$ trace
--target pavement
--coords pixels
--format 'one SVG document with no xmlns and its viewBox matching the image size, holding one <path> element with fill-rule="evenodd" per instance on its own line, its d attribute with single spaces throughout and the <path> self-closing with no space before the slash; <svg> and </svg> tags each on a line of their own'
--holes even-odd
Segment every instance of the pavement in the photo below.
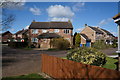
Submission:
<svg viewBox="0 0 120 80">
<path fill-rule="evenodd" d="M 32 50 L 28 50 L 18 49 L 11 48 L 6 45 L 3 45 L 2 50 L 2 75 L 3 77 L 10 76 L 14 76 L 27 74 L 34 73 L 40 73 L 41 71 L 41 59 L 40 54 L 47 54 L 58 57 L 62 57 L 66 56 L 67 51 L 49 51 L 36 49 Z M 112 55 L 113 52 L 114 54 L 117 49 L 115 48 L 110 48 L 112 49 L 102 50 L 100 50 L 108 55 Z"/>
</svg>

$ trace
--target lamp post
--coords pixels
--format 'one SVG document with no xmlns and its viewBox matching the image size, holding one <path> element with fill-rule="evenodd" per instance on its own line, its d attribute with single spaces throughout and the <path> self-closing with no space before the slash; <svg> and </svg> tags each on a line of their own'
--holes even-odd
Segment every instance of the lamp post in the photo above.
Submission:
<svg viewBox="0 0 120 80">
<path fill-rule="evenodd" d="M 114 21 L 118 26 L 118 51 L 115 52 L 118 53 L 118 58 L 119 62 L 118 67 L 119 65 L 119 72 L 120 70 L 120 13 L 118 14 L 117 15 L 113 17 Z"/>
</svg>

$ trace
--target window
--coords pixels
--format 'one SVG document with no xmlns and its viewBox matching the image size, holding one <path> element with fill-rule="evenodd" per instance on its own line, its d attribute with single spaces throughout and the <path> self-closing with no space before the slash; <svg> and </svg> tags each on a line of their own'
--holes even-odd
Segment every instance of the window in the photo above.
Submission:
<svg viewBox="0 0 120 80">
<path fill-rule="evenodd" d="M 54 32 L 57 33 L 59 32 L 59 29 L 55 29 Z"/>
<path fill-rule="evenodd" d="M 43 28 L 42 33 L 46 33 L 48 31 L 44 29 Z"/>
<path fill-rule="evenodd" d="M 32 42 L 38 42 L 38 39 L 36 38 L 32 38 Z"/>
<path fill-rule="evenodd" d="M 33 29 L 32 32 L 32 34 L 37 34 L 38 32 L 38 30 L 37 29 Z"/>
<path fill-rule="evenodd" d="M 66 34 L 69 34 L 69 29 L 64 29 L 64 33 Z"/>
</svg>

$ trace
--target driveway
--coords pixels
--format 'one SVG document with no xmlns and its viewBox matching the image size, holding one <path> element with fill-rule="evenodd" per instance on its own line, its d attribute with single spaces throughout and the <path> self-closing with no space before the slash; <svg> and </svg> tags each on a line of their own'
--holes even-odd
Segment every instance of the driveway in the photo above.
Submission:
<svg viewBox="0 0 120 80">
<path fill-rule="evenodd" d="M 47 54 L 59 57 L 65 56 L 67 51 L 48 51 L 32 50 L 28 50 L 18 49 L 14 49 L 9 47 L 8 48 L 5 44 L 2 49 L 2 75 L 3 77 L 8 76 L 12 76 L 21 75 L 33 73 L 39 73 L 41 72 L 40 68 L 41 70 L 40 65 L 41 67 L 41 61 L 40 54 Z"/>
</svg>

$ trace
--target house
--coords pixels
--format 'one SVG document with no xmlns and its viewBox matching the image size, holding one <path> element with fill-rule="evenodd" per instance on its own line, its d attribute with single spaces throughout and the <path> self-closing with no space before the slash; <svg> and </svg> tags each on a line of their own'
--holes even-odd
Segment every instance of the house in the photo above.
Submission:
<svg viewBox="0 0 120 80">
<path fill-rule="evenodd" d="M 9 42 L 12 37 L 12 33 L 9 31 L 5 31 L 7 32 L 2 33 L 2 42 Z"/>
<path fill-rule="evenodd" d="M 28 29 L 24 29 L 26 30 L 23 29 L 21 30 L 20 30 L 14 34 L 13 35 L 12 37 L 14 38 L 14 41 L 18 42 L 25 41 L 23 40 L 29 36 L 29 34 Z"/>
<path fill-rule="evenodd" d="M 80 32 L 81 36 L 81 45 L 85 45 L 85 44 L 89 46 L 92 44 L 90 43 L 93 43 L 98 40 L 103 40 L 107 43 L 105 44 L 112 44 L 112 42 L 115 37 L 113 34 L 106 30 L 98 27 L 87 26 L 89 25 L 85 24 L 85 28 Z"/>
<path fill-rule="evenodd" d="M 41 48 L 50 48 L 51 47 L 50 44 L 50 40 L 54 38 L 64 37 L 62 38 L 67 39 L 70 43 L 71 45 L 72 43 L 72 39 L 73 27 L 71 22 L 36 22 L 34 21 L 30 24 L 29 29 L 29 39 L 31 43 L 37 43 L 37 45 Z"/>
</svg>

